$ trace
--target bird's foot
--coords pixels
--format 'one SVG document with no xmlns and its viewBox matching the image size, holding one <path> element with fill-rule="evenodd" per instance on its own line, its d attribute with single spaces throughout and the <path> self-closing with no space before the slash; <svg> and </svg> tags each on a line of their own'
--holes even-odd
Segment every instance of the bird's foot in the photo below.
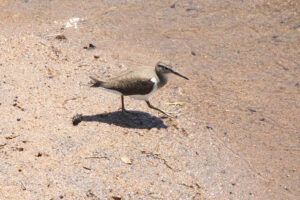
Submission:
<svg viewBox="0 0 300 200">
<path fill-rule="evenodd" d="M 124 113 L 132 113 L 130 111 L 122 108 L 119 108 L 118 110 L 123 112 Z"/>
</svg>

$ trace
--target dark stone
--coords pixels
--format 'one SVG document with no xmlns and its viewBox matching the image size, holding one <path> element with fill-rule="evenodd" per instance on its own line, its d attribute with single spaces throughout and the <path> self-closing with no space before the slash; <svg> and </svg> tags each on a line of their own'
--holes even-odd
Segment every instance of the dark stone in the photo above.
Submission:
<svg viewBox="0 0 300 200">
<path fill-rule="evenodd" d="M 265 121 L 265 118 L 261 118 L 260 121 Z"/>
<path fill-rule="evenodd" d="M 171 5 L 170 8 L 175 8 L 176 4 L 175 6 L 175 3 Z"/>
<path fill-rule="evenodd" d="M 122 198 L 121 197 L 113 196 L 112 195 L 112 199 L 115 200 L 122 200 Z"/>
<path fill-rule="evenodd" d="M 43 154 L 39 152 L 36 156 L 37 157 L 41 157 L 42 155 Z"/>
<path fill-rule="evenodd" d="M 56 39 L 61 40 L 65 40 L 68 39 L 64 36 L 66 35 L 61 34 L 59 35 L 58 35 L 54 38 Z"/>
<path fill-rule="evenodd" d="M 77 126 L 82 120 L 82 115 L 81 114 L 77 114 L 72 118 L 72 122 L 74 126 Z"/>
<path fill-rule="evenodd" d="M 97 48 L 96 47 L 96 46 L 90 43 L 88 47 L 86 46 L 82 48 L 89 50 Z"/>
<path fill-rule="evenodd" d="M 191 51 L 191 54 L 194 56 L 196 56 L 196 53 L 193 51 Z"/>
<path fill-rule="evenodd" d="M 22 147 L 17 148 L 18 151 L 24 151 L 24 148 Z"/>
</svg>

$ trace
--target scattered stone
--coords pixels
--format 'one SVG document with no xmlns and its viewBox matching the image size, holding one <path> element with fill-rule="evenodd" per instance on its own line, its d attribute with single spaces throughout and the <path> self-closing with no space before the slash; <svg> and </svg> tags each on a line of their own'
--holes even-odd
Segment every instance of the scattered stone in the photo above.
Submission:
<svg viewBox="0 0 300 200">
<path fill-rule="evenodd" d="M 35 156 L 37 157 L 41 157 L 42 155 L 42 153 L 40 152 Z"/>
<path fill-rule="evenodd" d="M 212 130 L 213 130 L 213 128 L 209 126 L 206 126 L 207 129 Z"/>
<path fill-rule="evenodd" d="M 65 35 L 61 34 L 59 36 L 58 34 L 55 38 L 55 39 L 62 40 L 66 40 L 67 39 Z"/>
<path fill-rule="evenodd" d="M 65 197 L 62 195 L 60 195 L 59 198 L 62 199 Z"/>
<path fill-rule="evenodd" d="M 77 126 L 82 120 L 82 115 L 81 114 L 77 114 L 72 118 L 72 122 L 74 126 Z"/>
<path fill-rule="evenodd" d="M 96 59 L 100 58 L 100 56 L 98 55 L 94 55 L 95 60 Z"/>
<path fill-rule="evenodd" d="M 176 4 L 175 3 L 171 5 L 170 8 L 175 8 Z"/>
<path fill-rule="evenodd" d="M 92 199 L 93 200 L 100 200 L 100 198 L 95 195 L 91 190 L 88 190 L 86 194 L 87 197 Z"/>
<path fill-rule="evenodd" d="M 17 103 L 14 103 L 13 105 L 14 107 L 17 106 Z"/>
<path fill-rule="evenodd" d="M 300 85 L 298 81 L 295 85 L 296 87 L 300 87 L 298 86 Z M 0 105 L 1 105 L 1 104 L 0 103 Z"/>
<path fill-rule="evenodd" d="M 96 47 L 96 46 L 90 43 L 88 47 L 87 46 L 83 47 L 84 49 L 89 50 L 97 48 Z"/>
<path fill-rule="evenodd" d="M 182 134 L 186 136 L 190 136 L 189 135 L 185 129 L 184 128 L 180 129 L 182 130 Z"/>
<path fill-rule="evenodd" d="M 24 148 L 23 147 L 22 147 L 15 148 L 19 151 L 24 151 Z"/>
<path fill-rule="evenodd" d="M 125 156 L 121 158 L 122 162 L 126 163 L 127 164 L 131 165 L 132 163 L 131 159 Z"/>
<path fill-rule="evenodd" d="M 121 197 L 113 196 L 112 195 L 112 199 L 115 200 L 122 200 L 122 198 Z"/>
<path fill-rule="evenodd" d="M 191 51 L 191 54 L 194 56 L 196 56 L 196 53 L 193 51 Z"/>
<path fill-rule="evenodd" d="M 275 39 L 279 37 L 278 35 L 271 36 L 273 37 L 271 38 Z"/>
<path fill-rule="evenodd" d="M 21 121 L 21 119 L 19 118 L 17 118 L 17 121 Z"/>
<path fill-rule="evenodd" d="M 265 121 L 265 118 L 261 118 L 260 121 Z"/>
</svg>

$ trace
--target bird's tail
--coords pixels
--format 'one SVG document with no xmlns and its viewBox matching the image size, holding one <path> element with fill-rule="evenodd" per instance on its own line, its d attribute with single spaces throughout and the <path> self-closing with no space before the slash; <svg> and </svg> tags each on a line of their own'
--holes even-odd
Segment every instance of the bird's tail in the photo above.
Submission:
<svg viewBox="0 0 300 200">
<path fill-rule="evenodd" d="M 92 76 L 90 76 L 91 81 L 90 82 L 91 86 L 89 87 L 101 87 L 104 82 L 99 80 L 96 78 Z"/>
</svg>

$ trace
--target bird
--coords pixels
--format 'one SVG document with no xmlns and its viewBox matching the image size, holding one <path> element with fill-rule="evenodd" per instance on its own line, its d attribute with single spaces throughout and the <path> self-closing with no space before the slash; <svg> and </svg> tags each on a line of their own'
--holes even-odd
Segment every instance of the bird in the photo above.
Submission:
<svg viewBox="0 0 300 200">
<path fill-rule="evenodd" d="M 125 109 L 124 102 L 124 97 L 127 96 L 140 100 L 144 100 L 147 104 L 149 108 L 153 109 L 162 113 L 167 116 L 171 116 L 164 111 L 154 106 L 150 103 L 149 98 L 153 93 L 167 84 L 168 80 L 170 74 L 174 74 L 187 80 L 189 80 L 187 77 L 173 70 L 173 67 L 167 62 L 163 61 L 159 61 L 154 67 L 145 66 L 136 68 L 136 69 L 129 70 L 120 75 L 110 79 L 106 81 L 99 80 L 93 76 L 90 76 L 91 82 L 90 81 L 91 87 L 98 88 L 106 90 L 121 95 L 121 106 L 122 112 L 129 112 Z"/>
</svg>

